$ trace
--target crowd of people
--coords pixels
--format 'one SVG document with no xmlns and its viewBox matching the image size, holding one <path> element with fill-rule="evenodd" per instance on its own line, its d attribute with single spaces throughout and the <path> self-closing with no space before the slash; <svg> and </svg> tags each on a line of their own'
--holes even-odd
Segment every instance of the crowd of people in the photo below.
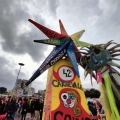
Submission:
<svg viewBox="0 0 120 120">
<path fill-rule="evenodd" d="M 5 116 L 4 120 L 14 120 L 15 117 L 20 117 L 21 119 L 22 120 L 29 119 L 38 120 L 42 120 L 42 116 L 43 108 L 44 101 L 42 97 L 42 96 L 38 98 L 37 96 L 37 98 L 29 97 L 13 97 L 15 96 L 11 97 L 12 96 L 6 97 L 2 97 L 1 95 L 0 100 L 0 113 L 1 117 L 2 115 L 6 115 Z"/>
<path fill-rule="evenodd" d="M 6 97 L 2 97 L 1 95 L 0 100 L 0 117 L 2 114 L 4 119 L 1 120 L 14 120 L 15 117 L 20 117 L 21 119 L 22 120 L 30 119 L 37 120 L 42 120 L 42 116 L 43 110 L 44 101 L 42 96 L 38 98 L 39 97 L 34 98 L 36 97 L 14 97 L 16 96 L 10 97 L 12 96 Z M 97 116 L 99 114 L 104 114 L 104 111 L 102 106 L 99 100 L 93 99 L 92 101 L 88 101 L 88 107 L 90 111 L 92 116 Z M 105 120 L 105 118 L 103 119 Z M 98 120 L 97 118 L 96 120 Z"/>
</svg>

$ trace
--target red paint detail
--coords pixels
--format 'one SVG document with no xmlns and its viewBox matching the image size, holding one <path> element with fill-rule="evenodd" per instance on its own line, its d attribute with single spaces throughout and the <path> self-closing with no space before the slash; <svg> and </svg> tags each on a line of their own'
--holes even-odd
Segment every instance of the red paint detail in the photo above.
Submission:
<svg viewBox="0 0 120 120">
<path fill-rule="evenodd" d="M 82 56 L 75 44 L 74 45 L 74 51 L 76 51 L 75 54 L 77 62 L 78 63 L 80 63 L 80 59 Z"/>
<path fill-rule="evenodd" d="M 66 100 L 67 104 L 71 104 L 71 100 L 69 99 Z"/>
<path fill-rule="evenodd" d="M 67 37 L 68 39 L 68 35 L 61 34 L 54 31 L 36 22 L 30 19 L 28 21 L 35 25 L 38 29 L 42 31 L 48 38 L 58 38 Z"/>
<path fill-rule="evenodd" d="M 61 20 L 59 20 L 59 22 L 61 34 L 67 35 L 69 37 L 63 25 Z"/>
<path fill-rule="evenodd" d="M 60 66 L 57 70 L 57 73 L 56 70 L 55 72 L 53 68 L 53 74 L 56 79 L 56 80 L 61 81 L 67 82 L 71 82 L 75 79 L 76 75 L 75 70 L 73 69 L 74 68 L 69 66 L 64 65 Z M 60 78 L 59 73 L 59 69 L 62 67 L 69 67 L 71 70 L 72 68 L 72 70 L 74 74 L 74 76 L 72 80 L 67 80 L 67 81 Z"/>
<path fill-rule="evenodd" d="M 7 113 L 5 114 L 0 115 L 0 120 L 2 120 L 6 117 Z"/>
<path fill-rule="evenodd" d="M 97 81 L 98 83 L 102 83 L 102 76 L 100 72 L 101 71 L 97 71 Z"/>
<path fill-rule="evenodd" d="M 59 75 L 58 72 L 54 71 L 54 68 L 53 70 L 53 74 L 56 79 L 56 80 L 61 81 L 62 80 Z"/>
</svg>

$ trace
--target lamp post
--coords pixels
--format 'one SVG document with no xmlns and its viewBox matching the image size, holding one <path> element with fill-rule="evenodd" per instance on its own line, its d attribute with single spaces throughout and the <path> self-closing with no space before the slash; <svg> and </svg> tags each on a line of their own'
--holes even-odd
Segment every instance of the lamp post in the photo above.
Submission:
<svg viewBox="0 0 120 120">
<path fill-rule="evenodd" d="M 25 66 L 24 65 L 23 63 L 19 63 L 20 67 L 19 71 L 17 77 L 16 82 L 18 79 L 18 78 L 21 68 L 21 66 Z"/>
<path fill-rule="evenodd" d="M 17 81 L 20 73 L 21 67 L 21 66 L 25 66 L 24 65 L 23 63 L 18 63 L 20 66 L 17 76 L 16 80 L 15 87 L 16 88 Z M 17 89 L 15 89 L 16 94 L 17 93 Z"/>
</svg>

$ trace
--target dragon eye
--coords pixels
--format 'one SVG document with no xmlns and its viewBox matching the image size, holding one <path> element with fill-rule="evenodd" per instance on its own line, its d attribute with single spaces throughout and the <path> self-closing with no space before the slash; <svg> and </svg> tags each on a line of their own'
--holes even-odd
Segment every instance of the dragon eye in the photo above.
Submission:
<svg viewBox="0 0 120 120">
<path fill-rule="evenodd" d="M 81 62 L 85 63 L 86 62 L 91 60 L 91 56 L 90 55 L 86 55 L 82 57 L 81 58 Z"/>
<path fill-rule="evenodd" d="M 84 55 L 86 56 L 82 56 L 80 59 L 80 62 L 83 67 L 86 67 L 88 63 L 91 59 L 91 56 L 89 55 Z"/>
<path fill-rule="evenodd" d="M 102 50 L 98 48 L 95 48 L 93 52 L 95 56 L 96 55 L 97 56 L 101 54 L 102 52 Z"/>
<path fill-rule="evenodd" d="M 87 62 L 88 61 L 92 60 L 91 59 L 91 56 L 90 55 L 86 55 Z"/>
<path fill-rule="evenodd" d="M 87 61 L 85 60 L 85 56 L 82 56 L 80 59 L 80 64 L 84 67 L 86 67 Z"/>
</svg>

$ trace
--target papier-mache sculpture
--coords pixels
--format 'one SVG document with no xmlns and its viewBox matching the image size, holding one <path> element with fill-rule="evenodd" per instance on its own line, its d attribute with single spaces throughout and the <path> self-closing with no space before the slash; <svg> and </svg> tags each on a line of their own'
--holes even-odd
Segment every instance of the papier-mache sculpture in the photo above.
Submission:
<svg viewBox="0 0 120 120">
<path fill-rule="evenodd" d="M 85 31 L 83 30 L 74 34 L 70 36 L 67 33 L 61 21 L 59 20 L 60 27 L 61 33 L 59 33 L 43 26 L 36 22 L 30 19 L 28 20 L 33 24 L 46 35 L 49 39 L 35 40 L 34 41 L 34 42 L 46 44 L 55 46 L 51 52 L 45 60 L 29 80 L 26 84 L 27 86 L 46 70 L 48 69 L 48 78 L 46 90 L 46 95 L 44 105 L 43 119 L 45 120 L 49 119 L 51 120 L 55 120 L 59 119 L 62 120 L 73 119 L 80 120 L 78 119 L 87 120 L 91 120 L 90 112 L 89 112 L 84 93 L 80 79 L 79 68 L 78 70 L 78 65 L 81 65 L 85 70 L 85 78 L 89 73 L 90 75 L 91 83 L 92 85 L 92 77 L 97 81 L 100 87 L 101 95 L 101 101 L 103 105 L 105 111 L 106 117 L 108 120 L 112 120 L 114 119 L 119 120 L 120 118 L 120 81 L 120 73 L 111 66 L 114 66 L 120 69 L 120 65 L 112 61 L 115 60 L 120 60 L 115 56 L 119 56 L 119 51 L 120 44 L 114 43 L 116 42 L 110 41 L 105 44 L 101 44 L 95 45 L 81 41 L 79 41 L 79 39 Z M 111 44 L 115 44 L 116 45 L 110 48 L 109 48 Z M 76 48 L 78 47 L 82 47 L 80 49 Z"/>
</svg>

